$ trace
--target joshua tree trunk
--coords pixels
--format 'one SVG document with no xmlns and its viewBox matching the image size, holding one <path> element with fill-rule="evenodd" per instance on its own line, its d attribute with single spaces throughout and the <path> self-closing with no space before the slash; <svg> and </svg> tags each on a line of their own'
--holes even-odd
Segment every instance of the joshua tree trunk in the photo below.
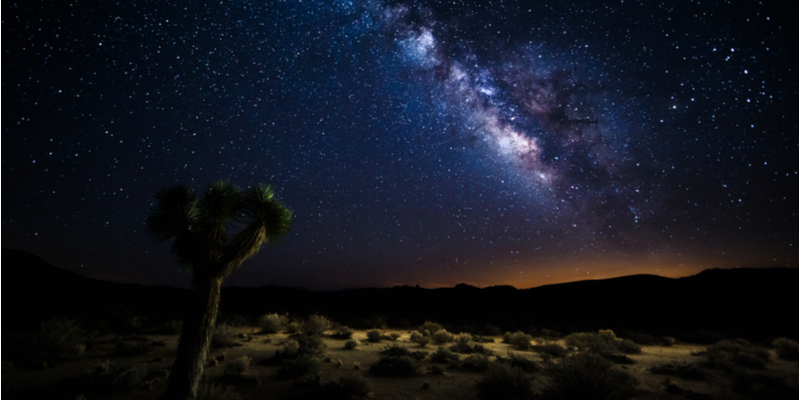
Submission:
<svg viewBox="0 0 800 400">
<path fill-rule="evenodd" d="M 195 297 L 190 305 L 190 312 L 185 316 L 176 359 L 169 377 L 168 384 L 164 399 L 173 400 L 190 400 L 196 398 L 198 385 L 202 376 L 205 360 L 210 346 L 211 336 L 217 315 L 223 278 L 208 279 L 204 282 L 196 282 Z"/>
</svg>

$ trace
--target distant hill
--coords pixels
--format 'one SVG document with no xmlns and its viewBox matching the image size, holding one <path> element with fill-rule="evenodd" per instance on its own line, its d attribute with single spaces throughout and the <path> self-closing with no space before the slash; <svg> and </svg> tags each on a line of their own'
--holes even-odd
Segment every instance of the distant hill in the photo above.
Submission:
<svg viewBox="0 0 800 400">
<path fill-rule="evenodd" d="M 272 286 L 257 288 L 232 287 L 222 288 L 221 316 L 237 314 L 254 317 L 269 312 L 286 312 L 301 316 L 318 312 L 352 327 L 365 327 L 385 324 L 398 327 L 413 327 L 427 320 L 460 327 L 469 326 L 479 329 L 491 325 L 506 330 L 545 328 L 563 331 L 605 329 L 643 331 L 658 334 L 684 336 L 703 331 L 717 331 L 726 335 L 760 339 L 782 336 L 798 338 L 798 269 L 784 268 L 709 270 L 691 277 L 674 279 L 650 275 L 637 275 L 601 280 L 572 282 L 519 290 L 509 286 L 481 288 L 460 284 L 453 288 L 427 289 L 405 286 L 382 289 L 353 289 L 331 292 L 321 292 Z M 30 327 L 51 316 L 66 315 L 88 320 L 103 319 L 111 323 L 121 321 L 134 315 L 143 315 L 154 321 L 180 317 L 192 292 L 187 289 L 122 284 L 89 279 L 51 265 L 28 253 L 4 249 L 2 253 L 3 330 Z"/>
</svg>

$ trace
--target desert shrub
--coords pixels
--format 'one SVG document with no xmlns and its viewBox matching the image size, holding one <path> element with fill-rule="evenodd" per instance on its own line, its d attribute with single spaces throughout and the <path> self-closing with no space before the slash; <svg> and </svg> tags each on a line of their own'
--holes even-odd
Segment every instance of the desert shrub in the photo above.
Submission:
<svg viewBox="0 0 800 400">
<path fill-rule="evenodd" d="M 351 340 L 347 340 L 344 345 L 344 348 L 349 350 L 351 349 L 355 349 L 358 345 L 358 341 L 354 339 L 349 339 Z"/>
<path fill-rule="evenodd" d="M 599 354 L 612 354 L 621 351 L 630 354 L 641 352 L 641 346 L 628 339 L 619 339 L 615 337 L 611 331 L 603 331 L 603 334 L 588 333 L 584 332 L 571 334 L 565 337 L 565 342 L 567 345 L 577 347 L 578 349 Z"/>
<path fill-rule="evenodd" d="M 235 391 L 234 386 L 225 386 L 207 381 L 203 381 L 198 386 L 196 400 L 241 400 L 241 398 Z"/>
<path fill-rule="evenodd" d="M 532 380 L 527 374 L 518 368 L 514 368 L 506 364 L 495 364 L 483 378 L 476 385 L 478 397 L 483 400 L 525 400 L 533 398 Z"/>
<path fill-rule="evenodd" d="M 494 338 L 478 335 L 473 335 L 471 338 L 473 342 L 480 343 L 495 343 L 495 339 Z"/>
<path fill-rule="evenodd" d="M 555 343 L 544 343 L 546 344 L 532 346 L 532 350 L 546 357 L 561 357 L 567 354 L 568 350 L 559 344 Z"/>
<path fill-rule="evenodd" d="M 617 339 L 617 338 L 615 334 L 612 330 L 608 329 L 604 330 L 599 330 L 598 332 L 598 336 L 609 342 L 611 342 Z"/>
<path fill-rule="evenodd" d="M 340 339 L 350 339 L 352 336 L 354 332 L 352 329 L 344 325 L 339 325 L 335 330 L 335 334 L 334 332 L 333 337 Z"/>
<path fill-rule="evenodd" d="M 417 360 L 422 360 L 427 356 L 427 352 L 419 351 L 411 351 L 404 347 L 395 345 L 383 349 L 380 352 L 380 354 L 391 357 L 395 357 L 406 356 L 411 357 Z"/>
<path fill-rule="evenodd" d="M 600 356 L 589 353 L 582 353 L 564 359 L 561 363 L 548 365 L 544 370 L 544 378 L 540 380 L 542 386 L 541 399 L 547 399 L 627 399 L 632 397 L 634 393 L 634 378 Z"/>
<path fill-rule="evenodd" d="M 302 330 L 302 326 L 299 322 L 293 321 L 289 322 L 284 325 L 285 332 L 291 335 L 292 335 L 300 333 Z"/>
<path fill-rule="evenodd" d="M 183 321 L 179 320 L 171 320 L 167 322 L 162 326 L 162 332 L 170 334 L 180 334 L 182 330 L 183 325 Z"/>
<path fill-rule="evenodd" d="M 283 328 L 286 323 L 286 317 L 275 313 L 269 313 L 271 314 L 266 314 L 260 317 L 259 318 L 258 322 L 262 332 L 267 333 L 277 333 Z"/>
<path fill-rule="evenodd" d="M 211 342 L 212 347 L 217 348 L 228 348 L 233 347 L 237 345 L 238 331 L 233 327 L 229 326 L 226 324 L 218 324 L 214 329 L 212 333 Z"/>
<path fill-rule="evenodd" d="M 390 340 L 395 341 L 402 336 L 401 335 L 401 334 L 394 332 L 388 336 Z"/>
<path fill-rule="evenodd" d="M 322 339 L 319 335 L 302 335 L 298 337 L 297 336 L 296 340 L 298 344 L 298 354 L 319 354 L 325 346 Z"/>
<path fill-rule="evenodd" d="M 742 367 L 759 369 L 764 368 L 770 357 L 769 352 L 762 348 L 757 346 L 751 346 L 747 341 L 741 340 L 724 340 L 706 348 L 705 356 L 710 367 L 730 373 L 736 372 L 737 365 Z"/>
<path fill-rule="evenodd" d="M 129 368 L 124 370 L 117 375 L 114 379 L 114 386 L 120 389 L 127 389 L 135 387 L 141 384 L 144 379 L 147 375 L 147 370 L 145 366 L 137 364 Z"/>
<path fill-rule="evenodd" d="M 444 364 L 459 360 L 459 356 L 451 351 L 443 347 L 439 347 L 436 351 L 432 353 L 430 357 L 432 362 Z"/>
<path fill-rule="evenodd" d="M 283 350 L 281 354 L 289 356 L 297 356 L 300 352 L 300 346 L 297 340 L 287 340 L 283 345 Z"/>
<path fill-rule="evenodd" d="M 531 336 L 520 331 L 513 333 L 507 333 L 504 337 L 504 342 L 512 345 L 522 350 L 530 349 L 533 339 Z"/>
<path fill-rule="evenodd" d="M 305 378 L 313 376 L 318 376 L 321 372 L 320 362 L 315 358 L 309 355 L 299 355 L 301 356 L 286 359 L 281 362 L 280 367 L 277 372 L 277 377 L 281 379 L 296 379 Z"/>
<path fill-rule="evenodd" d="M 248 371 L 251 358 L 245 355 L 228 362 L 225 366 L 224 371 L 225 375 L 234 375 L 236 376 L 244 374 Z"/>
<path fill-rule="evenodd" d="M 780 338 L 776 339 L 771 343 L 776 352 L 779 357 L 780 358 L 785 360 L 796 361 L 798 360 L 798 342 L 787 339 L 788 338 Z"/>
<path fill-rule="evenodd" d="M 359 373 L 350 373 L 341 377 L 337 380 L 326 385 L 329 390 L 333 392 L 326 396 L 327 398 L 340 399 L 350 399 L 356 397 L 364 397 L 372 391 L 370 385 L 364 376 Z"/>
<path fill-rule="evenodd" d="M 419 374 L 420 370 L 420 365 L 418 361 L 409 356 L 403 356 L 395 357 L 387 355 L 383 355 L 379 361 L 370 366 L 370 372 L 376 375 L 383 376 L 411 376 Z"/>
<path fill-rule="evenodd" d="M 463 368 L 475 371 L 486 371 L 490 368 L 490 363 L 489 359 L 486 355 L 482 354 L 473 354 L 462 361 L 462 366 Z"/>
<path fill-rule="evenodd" d="M 430 336 L 424 335 L 418 332 L 412 332 L 410 336 L 410 341 L 418 344 L 422 347 L 423 347 L 430 343 L 432 339 L 431 338 Z"/>
<path fill-rule="evenodd" d="M 330 329 L 332 324 L 330 320 L 325 317 L 320 315 L 315 314 L 308 317 L 308 319 L 304 321 L 302 328 L 302 332 L 307 335 L 319 335 L 323 334 L 326 330 Z"/>
<path fill-rule="evenodd" d="M 531 373 L 535 372 L 539 369 L 538 364 L 534 361 L 524 356 L 517 354 L 509 352 L 507 358 L 498 357 L 497 360 L 498 362 L 506 364 L 514 368 L 517 368 L 525 372 Z"/>
<path fill-rule="evenodd" d="M 620 351 L 627 354 L 637 354 L 642 352 L 642 346 L 630 340 L 626 339 L 617 339 L 609 343 Z"/>
<path fill-rule="evenodd" d="M 453 342 L 454 338 L 452 334 L 443 329 L 437 331 L 431 335 L 432 340 L 434 344 L 443 344 Z"/>
<path fill-rule="evenodd" d="M 75 320 L 64 318 L 53 318 L 40 324 L 40 328 L 36 338 L 36 342 L 46 359 L 63 360 L 80 358 L 83 354 L 89 339 L 86 333 Z"/>
<path fill-rule="evenodd" d="M 428 335 L 429 335 L 433 333 L 445 329 L 442 325 L 428 321 L 425 322 L 425 323 L 418 327 L 417 331 L 424 335 L 427 331 Z"/>
<path fill-rule="evenodd" d="M 381 332 L 378 330 L 371 330 L 367 332 L 367 340 L 370 342 L 376 343 L 381 341 L 381 336 L 382 338 Z"/>
</svg>

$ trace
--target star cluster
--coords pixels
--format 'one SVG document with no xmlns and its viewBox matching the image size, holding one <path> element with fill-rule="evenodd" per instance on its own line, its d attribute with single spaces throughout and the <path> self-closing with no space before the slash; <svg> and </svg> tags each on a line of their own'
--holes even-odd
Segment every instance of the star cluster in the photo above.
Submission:
<svg viewBox="0 0 800 400">
<path fill-rule="evenodd" d="M 54 263 L 92 277 L 129 282 L 186 286 L 165 245 L 152 242 L 142 228 L 156 190 L 172 183 L 190 183 L 200 191 L 219 178 L 245 187 L 266 182 L 294 213 L 293 228 L 285 240 L 269 245 L 228 280 L 230 284 L 303 286 L 318 289 L 409 284 L 437 286 L 466 282 L 480 286 L 504 284 L 526 287 L 569 280 L 643 273 L 682 277 L 710 267 L 798 266 L 797 12 L 766 2 L 706 4 L 698 1 L 620 2 L 304 1 L 187 3 L 170 1 L 72 2 L 7 2 L 3 4 L 2 246 L 30 251 Z"/>
</svg>

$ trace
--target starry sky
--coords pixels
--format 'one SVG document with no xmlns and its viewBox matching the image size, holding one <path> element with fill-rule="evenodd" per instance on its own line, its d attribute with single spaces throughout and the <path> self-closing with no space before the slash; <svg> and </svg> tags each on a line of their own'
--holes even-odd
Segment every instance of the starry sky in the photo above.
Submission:
<svg viewBox="0 0 800 400">
<path fill-rule="evenodd" d="M 519 288 L 569 281 L 646 273 L 672 277 L 688 276 L 709 268 L 798 266 L 798 13 L 794 4 L 762 1 L 378 1 L 83 1 L 3 1 L 2 28 L 2 247 L 29 251 L 54 264 L 90 277 L 120 282 L 189 287 L 165 244 L 152 241 L 143 228 L 157 189 L 181 182 L 203 191 L 215 180 L 228 180 L 243 188 L 262 183 L 272 185 L 281 201 L 293 211 L 293 228 L 283 241 L 267 245 L 225 284 L 242 286 L 280 285 L 322 289 L 408 285 L 437 288 L 463 282 L 478 286 L 509 284 Z"/>
</svg>

